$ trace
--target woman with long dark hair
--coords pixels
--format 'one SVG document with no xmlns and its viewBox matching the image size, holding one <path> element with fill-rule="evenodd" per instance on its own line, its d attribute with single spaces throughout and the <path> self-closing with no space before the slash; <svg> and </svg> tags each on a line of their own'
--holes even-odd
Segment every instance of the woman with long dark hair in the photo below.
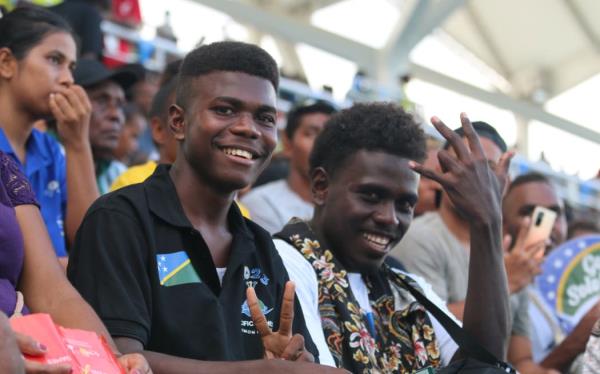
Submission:
<svg viewBox="0 0 600 374">
<path fill-rule="evenodd" d="M 19 8 L 1 18 L 0 26 L 0 150 L 12 157 L 30 182 L 41 208 L 41 212 L 56 254 L 60 257 L 66 257 L 67 244 L 72 241 L 83 216 L 91 204 L 99 195 L 95 181 L 94 167 L 89 138 L 89 128 L 91 105 L 84 90 L 73 82 L 72 70 L 76 62 L 76 43 L 69 26 L 61 17 L 42 8 Z M 64 150 L 54 137 L 33 128 L 34 122 L 41 119 L 56 120 L 57 131 Z"/>
<path fill-rule="evenodd" d="M 56 15 L 38 8 L 19 8 L 0 18 L 0 125 L 13 153 L 0 152 L 0 310 L 9 316 L 39 312 L 48 313 L 58 325 L 94 331 L 104 336 L 118 354 L 110 336 L 95 313 L 68 281 L 57 259 L 39 208 L 39 202 L 45 203 L 44 197 L 36 196 L 29 181 L 22 171 L 27 171 L 39 155 L 52 162 L 48 137 L 32 132 L 32 125 L 35 120 L 51 115 L 56 119 L 59 133 L 64 143 L 70 170 L 87 173 L 86 163 L 93 165 L 87 137 L 87 123 L 90 113 L 90 104 L 81 88 L 73 85 L 71 71 L 76 61 L 76 43 L 66 23 Z M 67 179 L 69 194 L 97 194 L 92 168 L 89 175 L 80 175 L 81 182 L 76 185 Z M 150 372 L 147 362 L 141 355 L 124 355 L 119 358 L 120 363 L 131 372 Z M 17 335 L 21 352 L 40 355 L 44 353 L 43 347 L 25 336 Z M 71 368 L 58 366 L 41 368 L 39 364 L 27 361 L 24 366 L 28 372 L 69 372 Z M 41 154 L 28 153 L 37 149 Z M 89 178 L 91 186 L 84 181 Z M 60 185 L 52 191 L 56 193 Z"/>
</svg>

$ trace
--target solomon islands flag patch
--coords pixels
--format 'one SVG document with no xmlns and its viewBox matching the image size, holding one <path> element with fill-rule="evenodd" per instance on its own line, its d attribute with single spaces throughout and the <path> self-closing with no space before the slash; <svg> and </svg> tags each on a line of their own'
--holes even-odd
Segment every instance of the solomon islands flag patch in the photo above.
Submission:
<svg viewBox="0 0 600 374">
<path fill-rule="evenodd" d="M 200 279 L 192 265 L 190 260 L 185 251 L 179 251 L 179 252 L 159 254 L 156 255 L 158 269 L 158 273 L 160 285 L 168 287 L 173 286 L 192 283 L 201 283 Z"/>
</svg>

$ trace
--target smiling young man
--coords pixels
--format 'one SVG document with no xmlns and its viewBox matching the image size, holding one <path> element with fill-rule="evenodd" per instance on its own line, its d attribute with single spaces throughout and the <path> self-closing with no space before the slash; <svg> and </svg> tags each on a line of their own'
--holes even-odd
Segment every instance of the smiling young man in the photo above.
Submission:
<svg viewBox="0 0 600 374">
<path fill-rule="evenodd" d="M 318 356 L 306 330 L 300 307 L 296 305 L 292 326 L 291 321 L 293 291 L 282 304 L 287 276 L 268 233 L 252 222 L 243 218 L 233 201 L 236 191 L 251 183 L 266 165 L 276 144 L 276 92 L 278 85 L 278 66 L 265 51 L 256 46 L 235 42 L 221 42 L 199 47 L 189 53 L 182 63 L 176 94 L 176 104 L 170 107 L 170 127 L 179 143 L 177 157 L 172 166 L 160 165 L 152 176 L 143 183 L 122 188 L 99 199 L 89 211 L 78 234 L 68 273 L 70 279 L 103 319 L 121 350 L 125 352 L 143 352 L 154 370 L 161 373 L 244 372 L 319 370 L 315 364 L 287 361 L 298 358 L 309 359 L 301 334 L 306 337 L 306 349 Z M 257 305 L 265 318 L 263 328 L 259 330 L 251 316 L 252 305 Z M 253 287 L 259 299 L 255 304 L 246 300 L 247 287 Z M 270 334 L 269 328 L 284 330 L 284 316 L 288 333 Z M 260 359 L 264 357 L 281 357 L 289 360 L 241 361 Z"/>
<path fill-rule="evenodd" d="M 459 157 L 454 157 L 446 151 L 441 151 L 441 162 L 447 173 L 436 173 L 413 162 L 424 159 L 425 141 L 423 132 L 410 116 L 401 109 L 389 104 L 359 104 L 332 117 L 316 141 L 310 157 L 312 191 L 316 209 L 311 222 L 292 220 L 276 237 L 276 246 L 293 281 L 313 339 L 317 345 L 322 362 L 345 368 L 355 373 L 388 372 L 411 373 L 427 366 L 448 365 L 458 348 L 443 328 L 408 292 L 404 282 L 410 283 L 423 292 L 443 310 L 444 304 L 424 281 L 396 270 L 385 262 L 390 250 L 404 235 L 412 220 L 419 178 L 415 170 L 437 181 L 445 188 L 455 205 L 461 208 L 470 219 L 472 236 L 472 258 L 469 273 L 469 293 L 466 304 L 464 326 L 481 344 L 498 357 L 504 357 L 508 330 L 508 295 L 502 257 L 500 199 L 510 157 L 503 156 L 495 175 L 485 159 L 479 140 L 466 116 L 461 119 L 469 140 L 469 147 L 435 117 L 433 123 L 451 143 Z"/>
</svg>

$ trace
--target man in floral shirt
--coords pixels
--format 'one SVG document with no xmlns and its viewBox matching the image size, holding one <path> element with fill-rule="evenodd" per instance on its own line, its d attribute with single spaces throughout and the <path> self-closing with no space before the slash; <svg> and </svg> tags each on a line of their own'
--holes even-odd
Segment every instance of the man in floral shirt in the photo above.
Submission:
<svg viewBox="0 0 600 374">
<path fill-rule="evenodd" d="M 389 372 L 412 373 L 424 368 L 444 366 L 461 353 L 441 325 L 407 292 L 406 283 L 418 289 L 443 310 L 444 304 L 424 281 L 390 266 L 387 254 L 402 237 L 410 224 L 417 199 L 418 173 L 437 181 L 469 219 L 472 233 L 469 289 L 465 309 L 464 328 L 497 357 L 504 358 L 509 328 L 509 307 L 501 244 L 501 224 L 500 201 L 510 157 L 504 154 L 494 171 L 487 163 L 479 140 L 465 114 L 461 118 L 469 144 L 465 143 L 437 118 L 431 119 L 434 125 L 451 144 L 457 157 L 443 150 L 440 157 L 443 173 L 434 172 L 414 162 L 424 160 L 425 140 L 422 130 L 404 110 L 389 104 L 357 104 L 332 117 L 316 141 L 311 156 L 311 182 L 315 211 L 312 221 L 292 220 L 276 237 L 275 243 L 291 279 L 296 282 L 296 289 L 311 336 L 319 348 L 320 362 L 345 368 L 355 373 Z"/>
</svg>

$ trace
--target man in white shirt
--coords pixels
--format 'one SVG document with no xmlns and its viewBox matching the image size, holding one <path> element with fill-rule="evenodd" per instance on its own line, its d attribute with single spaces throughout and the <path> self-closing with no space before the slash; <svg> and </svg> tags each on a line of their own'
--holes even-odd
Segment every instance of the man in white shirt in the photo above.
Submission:
<svg viewBox="0 0 600 374">
<path fill-rule="evenodd" d="M 256 188 L 252 190 L 240 200 L 247 207 L 253 220 L 272 234 L 277 232 L 293 217 L 308 219 L 312 218 L 313 208 L 310 186 L 309 165 L 309 156 L 315 139 L 322 130 L 330 116 L 338 110 L 331 104 L 323 101 L 319 101 L 309 104 L 302 104 L 295 107 L 288 113 L 287 123 L 283 138 L 284 152 L 290 161 L 289 175 L 286 179 L 274 181 Z"/>
<path fill-rule="evenodd" d="M 468 292 L 463 327 L 496 357 L 504 358 L 509 329 L 509 306 L 501 243 L 501 196 L 511 155 L 504 154 L 494 171 L 488 165 L 477 136 L 465 114 L 461 118 L 469 146 L 435 117 L 431 121 L 453 146 L 457 157 L 441 150 L 440 159 L 444 173 L 437 173 L 414 162 L 423 160 L 425 153 L 424 134 L 412 117 L 392 104 L 357 104 L 332 117 L 316 141 L 310 157 L 311 183 L 315 211 L 311 222 L 291 221 L 276 237 L 275 243 L 291 279 L 296 282 L 296 289 L 312 339 L 319 348 L 320 362 L 345 368 L 353 372 L 411 372 L 427 367 L 445 366 L 455 357 L 463 356 L 441 325 L 407 292 L 406 282 L 418 289 L 448 314 L 444 304 L 425 281 L 395 269 L 384 262 L 391 249 L 403 236 L 411 222 L 417 197 L 418 173 L 438 181 L 448 193 L 454 204 L 470 218 L 472 234 Z"/>
</svg>

